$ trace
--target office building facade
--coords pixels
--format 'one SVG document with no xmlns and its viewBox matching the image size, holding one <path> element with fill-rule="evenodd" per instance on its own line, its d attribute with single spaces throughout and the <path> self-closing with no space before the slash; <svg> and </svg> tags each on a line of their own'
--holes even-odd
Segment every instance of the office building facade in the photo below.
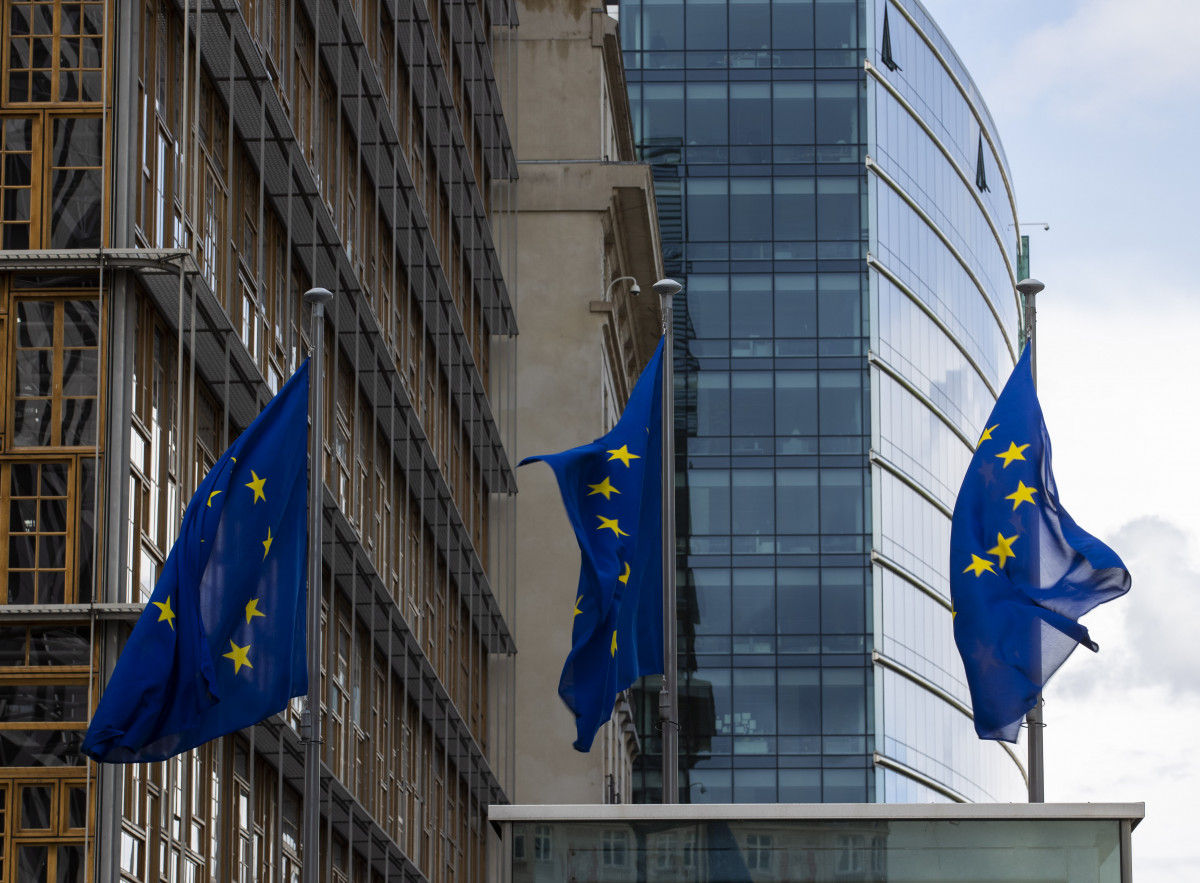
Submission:
<svg viewBox="0 0 1200 883">
<path fill-rule="evenodd" d="M 686 286 L 676 301 L 675 379 L 681 719 L 679 796 L 682 802 L 857 802 L 1021 799 L 1023 763 L 1008 747 L 974 738 L 968 695 L 953 640 L 947 571 L 950 512 L 979 430 L 1018 353 L 1018 234 L 1012 178 L 990 113 L 951 46 L 917 0 L 625 0 L 619 10 L 639 156 L 653 163 L 666 270 Z M 653 727 L 657 686 L 640 693 L 645 752 L 635 775 L 635 800 L 658 800 L 661 760 Z"/>
<path fill-rule="evenodd" d="M 319 844 L 300 842 L 304 801 L 320 800 L 319 878 L 328 881 L 479 881 L 488 874 L 487 805 L 506 802 L 512 775 L 511 583 L 513 302 L 505 281 L 516 243 L 511 187 L 516 171 L 492 56 L 509 52 L 515 9 L 505 2 L 146 0 L 16 0 L 6 4 L 0 114 L 0 352 L 0 881 L 294 881 Z M 323 496 L 321 684 L 321 795 L 302 793 L 301 700 L 261 724 L 161 763 L 98 767 L 79 751 L 87 720 L 175 539 L 184 504 L 215 460 L 309 354 L 312 316 L 302 292 L 318 285 L 335 294 L 325 318 L 324 449 L 317 454 Z"/>
</svg>

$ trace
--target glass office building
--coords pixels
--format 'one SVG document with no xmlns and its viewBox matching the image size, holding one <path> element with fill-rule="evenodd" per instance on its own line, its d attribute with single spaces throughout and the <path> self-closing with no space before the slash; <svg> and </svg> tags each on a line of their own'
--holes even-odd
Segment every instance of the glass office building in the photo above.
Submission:
<svg viewBox="0 0 1200 883">
<path fill-rule="evenodd" d="M 686 286 L 677 298 L 675 364 L 681 725 L 679 782 L 682 802 L 907 802 L 1022 799 L 1022 756 L 973 735 L 966 686 L 953 642 L 947 568 L 950 517 L 957 489 L 984 420 L 1017 356 L 1019 232 L 1008 165 L 988 110 L 946 39 L 916 0 L 623 0 L 619 14 L 640 157 L 653 163 L 667 272 Z M 643 747 L 634 799 L 659 800 L 661 756 L 653 728 L 657 684 L 642 693 Z"/>
</svg>

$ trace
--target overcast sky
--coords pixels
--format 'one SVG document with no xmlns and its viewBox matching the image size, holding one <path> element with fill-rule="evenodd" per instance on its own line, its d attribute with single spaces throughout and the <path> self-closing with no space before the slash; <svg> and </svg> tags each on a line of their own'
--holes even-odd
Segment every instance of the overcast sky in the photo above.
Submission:
<svg viewBox="0 0 1200 883">
<path fill-rule="evenodd" d="M 1200 771 L 1195 744 L 1200 728 L 1200 678 L 1194 649 L 1200 624 L 1200 427 L 1200 286 L 1196 280 L 1200 176 L 1196 164 L 1200 114 L 1200 1 L 1179 0 L 922 0 L 972 73 L 995 119 L 1011 166 L 1021 221 L 1031 238 L 1031 273 L 1047 286 L 1038 300 L 1039 391 L 1054 449 L 1054 468 L 1063 505 L 1083 527 L 1109 542 L 1134 574 L 1131 593 L 1083 617 L 1101 653 L 1077 650 L 1046 690 L 1046 798 L 1056 802 L 1146 802 L 1146 817 L 1133 836 L 1135 881 L 1150 883 L 1195 879 L 1200 847 L 1195 828 Z"/>
</svg>

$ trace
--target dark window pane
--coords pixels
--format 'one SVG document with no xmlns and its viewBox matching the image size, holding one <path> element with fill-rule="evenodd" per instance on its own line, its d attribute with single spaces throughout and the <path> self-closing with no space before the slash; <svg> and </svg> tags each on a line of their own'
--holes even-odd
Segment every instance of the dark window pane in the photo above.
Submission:
<svg viewBox="0 0 1200 883">
<path fill-rule="evenodd" d="M 99 169 L 71 169 L 56 171 L 53 176 L 52 209 L 54 219 L 51 234 L 51 245 L 56 248 L 75 248 L 94 247 L 100 245 L 101 215 L 101 175 Z"/>
<path fill-rule="evenodd" d="M 3 248 L 11 250 L 23 250 L 29 248 L 29 230 L 28 225 L 14 224 L 5 224 L 3 230 Z"/>
<path fill-rule="evenodd" d="M 863 429 L 862 412 L 863 408 L 862 383 L 862 374 L 857 371 L 823 371 L 820 375 L 820 431 L 822 435 L 862 434 Z"/>
<path fill-rule="evenodd" d="M 715 50 L 724 49 L 726 45 L 726 6 L 724 0 L 689 0 L 686 4 L 686 47 L 690 50 Z"/>
<path fill-rule="evenodd" d="M 772 382 L 771 372 L 733 372 L 731 376 L 731 417 L 733 434 L 740 436 L 769 436 L 774 434 L 773 418 L 774 414 Z"/>
<path fill-rule="evenodd" d="M 57 858 L 56 883 L 72 883 L 84 879 L 84 849 L 82 845 L 74 844 L 72 845 L 61 845 L 57 847 Z M 80 827 L 84 826 L 85 822 L 81 822 Z"/>
<path fill-rule="evenodd" d="M 773 84 L 773 143 L 777 145 L 809 145 L 815 142 L 813 84 L 802 82 L 780 82 Z"/>
<path fill-rule="evenodd" d="M 95 527 L 95 485 L 96 471 L 95 460 L 85 459 L 80 462 L 80 497 L 78 523 L 76 537 L 75 558 L 77 571 L 76 590 L 76 603 L 89 603 L 92 599 L 93 565 L 93 551 L 92 547 Z M 86 637 L 83 642 L 83 650 L 86 655 Z"/>
<path fill-rule="evenodd" d="M 25 666 L 26 629 L 22 627 L 0 627 L 0 666 Z"/>
<path fill-rule="evenodd" d="M 736 338 L 763 338 L 770 337 L 772 333 L 772 280 L 770 276 L 741 275 L 732 277 L 731 304 L 731 335 Z"/>
<path fill-rule="evenodd" d="M 863 493 L 861 472 L 856 470 L 823 470 L 820 475 L 820 487 L 821 533 L 861 533 L 863 529 Z"/>
<path fill-rule="evenodd" d="M 96 167 L 102 163 L 102 137 L 103 131 L 100 117 L 69 117 L 55 119 L 53 131 L 53 165 L 58 168 Z"/>
<path fill-rule="evenodd" d="M 779 801 L 785 803 L 821 803 L 821 771 L 814 769 L 791 770 L 785 769 L 779 771 Z"/>
<path fill-rule="evenodd" d="M 766 50 L 770 48 L 770 4 L 754 0 L 731 0 L 730 5 L 729 38 L 730 49 L 738 49 Z"/>
<path fill-rule="evenodd" d="M 729 472 L 721 470 L 688 470 L 688 489 L 691 524 L 691 533 L 702 534 L 729 534 L 729 513 Z"/>
<path fill-rule="evenodd" d="M 773 18 L 772 22 L 773 44 L 774 49 L 813 49 L 814 32 L 812 0 L 776 0 L 772 5 Z"/>
<path fill-rule="evenodd" d="M 823 770 L 824 786 L 823 801 L 833 803 L 861 803 L 866 801 L 866 791 L 865 772 L 861 770 L 832 770 Z"/>
<path fill-rule="evenodd" d="M 60 571 L 42 571 L 38 573 L 37 604 L 60 604 L 65 603 L 65 574 Z"/>
<path fill-rule="evenodd" d="M 30 101 L 43 102 L 52 100 L 52 81 L 49 71 L 39 70 L 32 73 L 31 80 L 31 88 Z"/>
<path fill-rule="evenodd" d="M 729 240 L 727 181 L 718 179 L 691 178 L 687 182 L 687 208 L 688 238 L 692 240 L 705 241 L 725 241 Z"/>
<path fill-rule="evenodd" d="M 807 372 L 782 371 L 777 374 L 775 395 L 777 424 L 776 433 L 781 436 L 797 436 L 816 435 L 818 431 L 816 372 Z"/>
<path fill-rule="evenodd" d="M 687 103 L 687 118 L 686 123 L 687 143 L 693 145 L 724 145 L 728 143 L 727 115 L 728 107 L 726 85 L 719 83 L 690 83 L 686 85 Z M 723 15 L 724 6 L 720 7 Z"/>
<path fill-rule="evenodd" d="M 693 625 L 696 634 L 721 634 L 727 632 L 730 620 L 731 602 L 729 571 L 720 569 L 697 569 L 692 571 L 696 603 L 696 616 Z"/>
<path fill-rule="evenodd" d="M 96 400 L 92 398 L 86 399 L 63 399 L 62 444 L 76 446 L 87 446 L 94 445 L 96 438 Z"/>
<path fill-rule="evenodd" d="M 819 334 L 823 337 L 862 337 L 861 308 L 861 278 L 855 274 L 822 274 L 819 279 L 818 313 L 819 317 Z"/>
<path fill-rule="evenodd" d="M 729 309 L 728 276 L 713 276 L 691 275 L 688 279 L 686 294 L 688 318 L 689 322 L 688 331 L 689 336 L 695 338 L 724 338 L 729 336 Z"/>
<path fill-rule="evenodd" d="M 81 300 L 79 301 L 67 301 L 64 305 L 64 317 L 63 342 L 65 347 L 98 347 L 99 308 L 96 300 Z"/>
<path fill-rule="evenodd" d="M 816 534 L 818 530 L 818 508 L 817 471 L 812 469 L 779 469 L 777 473 L 777 531 L 781 534 Z M 804 629 L 805 633 L 816 633 L 816 628 Z"/>
<path fill-rule="evenodd" d="M 40 509 L 40 527 L 41 531 L 60 532 L 65 532 L 67 508 L 65 499 L 42 499 Z"/>
<path fill-rule="evenodd" d="M 38 69 L 47 69 L 52 66 L 53 38 L 39 38 L 32 41 L 32 52 L 31 67 Z"/>
<path fill-rule="evenodd" d="M 53 496 L 66 497 L 68 493 L 68 480 L 69 470 L 67 465 L 63 463 L 42 464 L 41 471 L 41 477 L 40 492 L 42 496 Z"/>
<path fill-rule="evenodd" d="M 8 603 L 14 605 L 28 605 L 35 603 L 35 576 L 33 572 L 16 572 L 10 570 L 8 577 Z"/>
<path fill-rule="evenodd" d="M 821 178 L 817 183 L 817 218 L 820 223 L 821 238 L 826 240 L 837 239 L 858 239 L 861 235 L 858 220 L 858 178 Z"/>
<path fill-rule="evenodd" d="M 80 74 L 81 90 L 80 100 L 87 102 L 96 102 L 101 100 L 102 96 L 102 71 L 85 71 Z"/>
<path fill-rule="evenodd" d="M 821 631 L 826 634 L 861 634 L 865 629 L 865 593 L 863 571 L 856 569 L 823 569 L 822 574 L 821 611 Z"/>
<path fill-rule="evenodd" d="M 736 145 L 764 145 L 771 143 L 771 126 L 770 85 L 766 83 L 731 83 L 730 88 L 730 143 Z"/>
<path fill-rule="evenodd" d="M 815 39 L 817 47 L 825 49 L 852 48 L 857 47 L 857 0 L 817 0 L 815 7 Z"/>
<path fill-rule="evenodd" d="M 87 816 L 87 794 L 85 788 L 75 787 L 68 787 L 66 791 L 68 808 L 68 828 L 86 828 Z M 77 879 L 83 879 L 81 874 Z"/>
<path fill-rule="evenodd" d="M 779 721 L 778 725 L 780 734 L 803 735 L 820 733 L 820 669 L 807 669 L 781 669 L 778 673 L 779 682 L 778 693 Z"/>
<path fill-rule="evenodd" d="M 60 30 L 63 35 L 74 35 L 80 33 L 81 11 L 79 4 L 74 3 L 62 2 L 60 6 L 61 23 Z"/>
<path fill-rule="evenodd" d="M 11 492 L 13 496 L 35 496 L 38 485 L 38 466 L 34 464 L 22 464 L 14 463 L 11 467 Z"/>
<path fill-rule="evenodd" d="M 30 32 L 30 22 L 29 7 L 24 5 L 12 4 L 10 7 L 10 33 L 13 35 L 28 35 Z"/>
<path fill-rule="evenodd" d="M 680 50 L 684 48 L 684 10 L 682 0 L 646 0 L 643 15 L 645 38 L 642 48 L 652 50 Z"/>
<path fill-rule="evenodd" d="M 16 382 L 17 394 L 21 396 L 47 396 L 51 395 L 52 375 L 51 367 L 52 350 L 18 350 L 16 360 Z"/>
<path fill-rule="evenodd" d="M 20 828 L 28 830 L 44 830 L 51 828 L 51 803 L 53 791 L 52 787 L 27 787 L 21 788 L 21 805 Z"/>
<path fill-rule="evenodd" d="M 53 343 L 54 303 L 39 301 L 23 301 L 18 304 L 18 346 L 23 348 L 44 347 L 51 347 Z"/>
<path fill-rule="evenodd" d="M 779 634 L 819 634 L 819 571 L 814 568 L 779 568 L 776 573 L 778 614 L 777 623 Z"/>
<path fill-rule="evenodd" d="M 66 564 L 66 535 L 44 534 L 38 538 L 38 568 L 63 568 Z"/>
<path fill-rule="evenodd" d="M 4 184 L 8 187 L 29 187 L 31 183 L 31 155 L 20 153 L 8 153 L 4 159 Z M 28 220 L 28 215 L 21 217 L 5 218 L 11 220 Z"/>
<path fill-rule="evenodd" d="M 713 372 L 705 371 L 689 375 L 689 384 L 694 382 L 696 390 L 695 434 L 699 436 L 714 436 L 729 435 L 730 428 L 729 375 L 725 372 Z"/>
<path fill-rule="evenodd" d="M 865 700 L 865 672 L 861 669 L 824 668 L 822 672 L 823 689 L 822 700 L 823 733 L 827 735 L 852 734 L 866 733 Z"/>
<path fill-rule="evenodd" d="M 774 474 L 768 470 L 732 470 L 732 532 L 738 534 L 761 535 L 774 533 Z"/>
<path fill-rule="evenodd" d="M 752 570 L 735 570 L 733 576 L 734 592 L 737 602 L 733 607 L 732 630 L 735 635 L 744 635 L 775 634 L 775 602 L 774 571 L 769 569 L 754 569 Z"/>
<path fill-rule="evenodd" d="M 9 75 L 10 90 L 9 91 L 9 100 L 15 102 L 23 102 L 28 100 L 28 95 L 30 78 L 27 73 L 20 72 L 13 70 Z M 23 41 L 13 41 L 13 48 L 24 45 Z"/>
<path fill-rule="evenodd" d="M 771 183 L 769 179 L 747 179 L 735 178 L 730 180 L 730 230 L 731 238 L 736 241 L 768 241 L 771 237 Z"/>
<path fill-rule="evenodd" d="M 652 144 L 661 139 L 673 139 L 674 144 L 681 144 L 684 131 L 684 113 L 683 86 L 674 84 L 660 84 L 646 83 L 644 87 L 644 106 L 643 129 L 647 142 Z"/>
<path fill-rule="evenodd" d="M 80 749 L 84 730 L 63 730 L 0 730 L 0 766 L 81 766 L 84 759 Z"/>
<path fill-rule="evenodd" d="M 12 535 L 9 540 L 9 567 L 20 569 L 33 569 L 36 565 L 36 537 L 31 535 L 20 536 Z"/>
<path fill-rule="evenodd" d="M 774 216 L 775 238 L 782 241 L 795 240 L 811 240 L 816 238 L 816 210 L 814 179 L 793 179 L 781 178 L 774 181 Z"/>
<path fill-rule="evenodd" d="M 37 500 L 31 499 L 12 499 L 10 503 L 10 517 L 9 530 L 13 533 L 20 531 L 34 533 L 37 529 Z"/>
<path fill-rule="evenodd" d="M 48 846 L 20 845 L 17 849 L 17 872 L 16 883 L 48 883 Z M 3 740 L 6 734 L 1 734 L 0 740 Z M 0 756 L 4 752 L 0 748 Z"/>
<path fill-rule="evenodd" d="M 739 725 L 734 734 L 755 735 L 774 735 L 776 727 L 776 691 L 774 670 L 757 668 L 738 668 L 733 670 L 734 700 L 734 713 Z"/>
<path fill-rule="evenodd" d="M 83 628 L 32 628 L 30 634 L 30 665 L 88 665 L 89 645 L 88 631 Z"/>
<path fill-rule="evenodd" d="M 817 83 L 816 94 L 816 141 L 820 144 L 852 144 L 858 142 L 859 86 L 854 82 Z"/>
<path fill-rule="evenodd" d="M 98 350 L 64 350 L 63 394 L 67 396 L 93 396 L 98 394 Z"/>
<path fill-rule="evenodd" d="M 812 276 L 790 275 L 792 274 L 775 276 L 775 336 L 784 338 L 795 337 L 812 337 L 816 335 L 816 281 Z"/>
<path fill-rule="evenodd" d="M 31 207 L 31 197 L 30 190 L 22 188 L 23 189 L 8 189 L 4 191 L 3 208 L 3 220 L 8 221 L 29 221 L 31 217 L 30 211 Z"/>
</svg>

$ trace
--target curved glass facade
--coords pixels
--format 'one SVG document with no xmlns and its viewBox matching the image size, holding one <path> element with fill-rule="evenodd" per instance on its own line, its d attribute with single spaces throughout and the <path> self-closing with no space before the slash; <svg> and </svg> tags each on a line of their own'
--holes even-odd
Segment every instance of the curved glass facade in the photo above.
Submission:
<svg viewBox="0 0 1200 883">
<path fill-rule="evenodd" d="M 1018 333 L 1015 218 L 1006 162 L 986 109 L 957 59 L 919 4 L 889 0 L 624 0 L 619 15 L 640 158 L 653 163 L 666 269 L 685 286 L 676 300 L 675 366 L 681 737 L 680 799 L 685 802 L 793 802 L 1020 798 L 1021 769 L 1003 747 L 975 739 L 966 709 L 965 684 L 952 639 L 946 570 L 950 510 L 980 425 L 1013 364 Z M 654 730 L 657 684 L 641 692 L 642 750 L 633 799 L 659 800 L 661 754 Z M 893 71 L 880 58 L 885 7 L 888 15 Z M 980 143 L 988 190 L 977 187 Z"/>
</svg>

